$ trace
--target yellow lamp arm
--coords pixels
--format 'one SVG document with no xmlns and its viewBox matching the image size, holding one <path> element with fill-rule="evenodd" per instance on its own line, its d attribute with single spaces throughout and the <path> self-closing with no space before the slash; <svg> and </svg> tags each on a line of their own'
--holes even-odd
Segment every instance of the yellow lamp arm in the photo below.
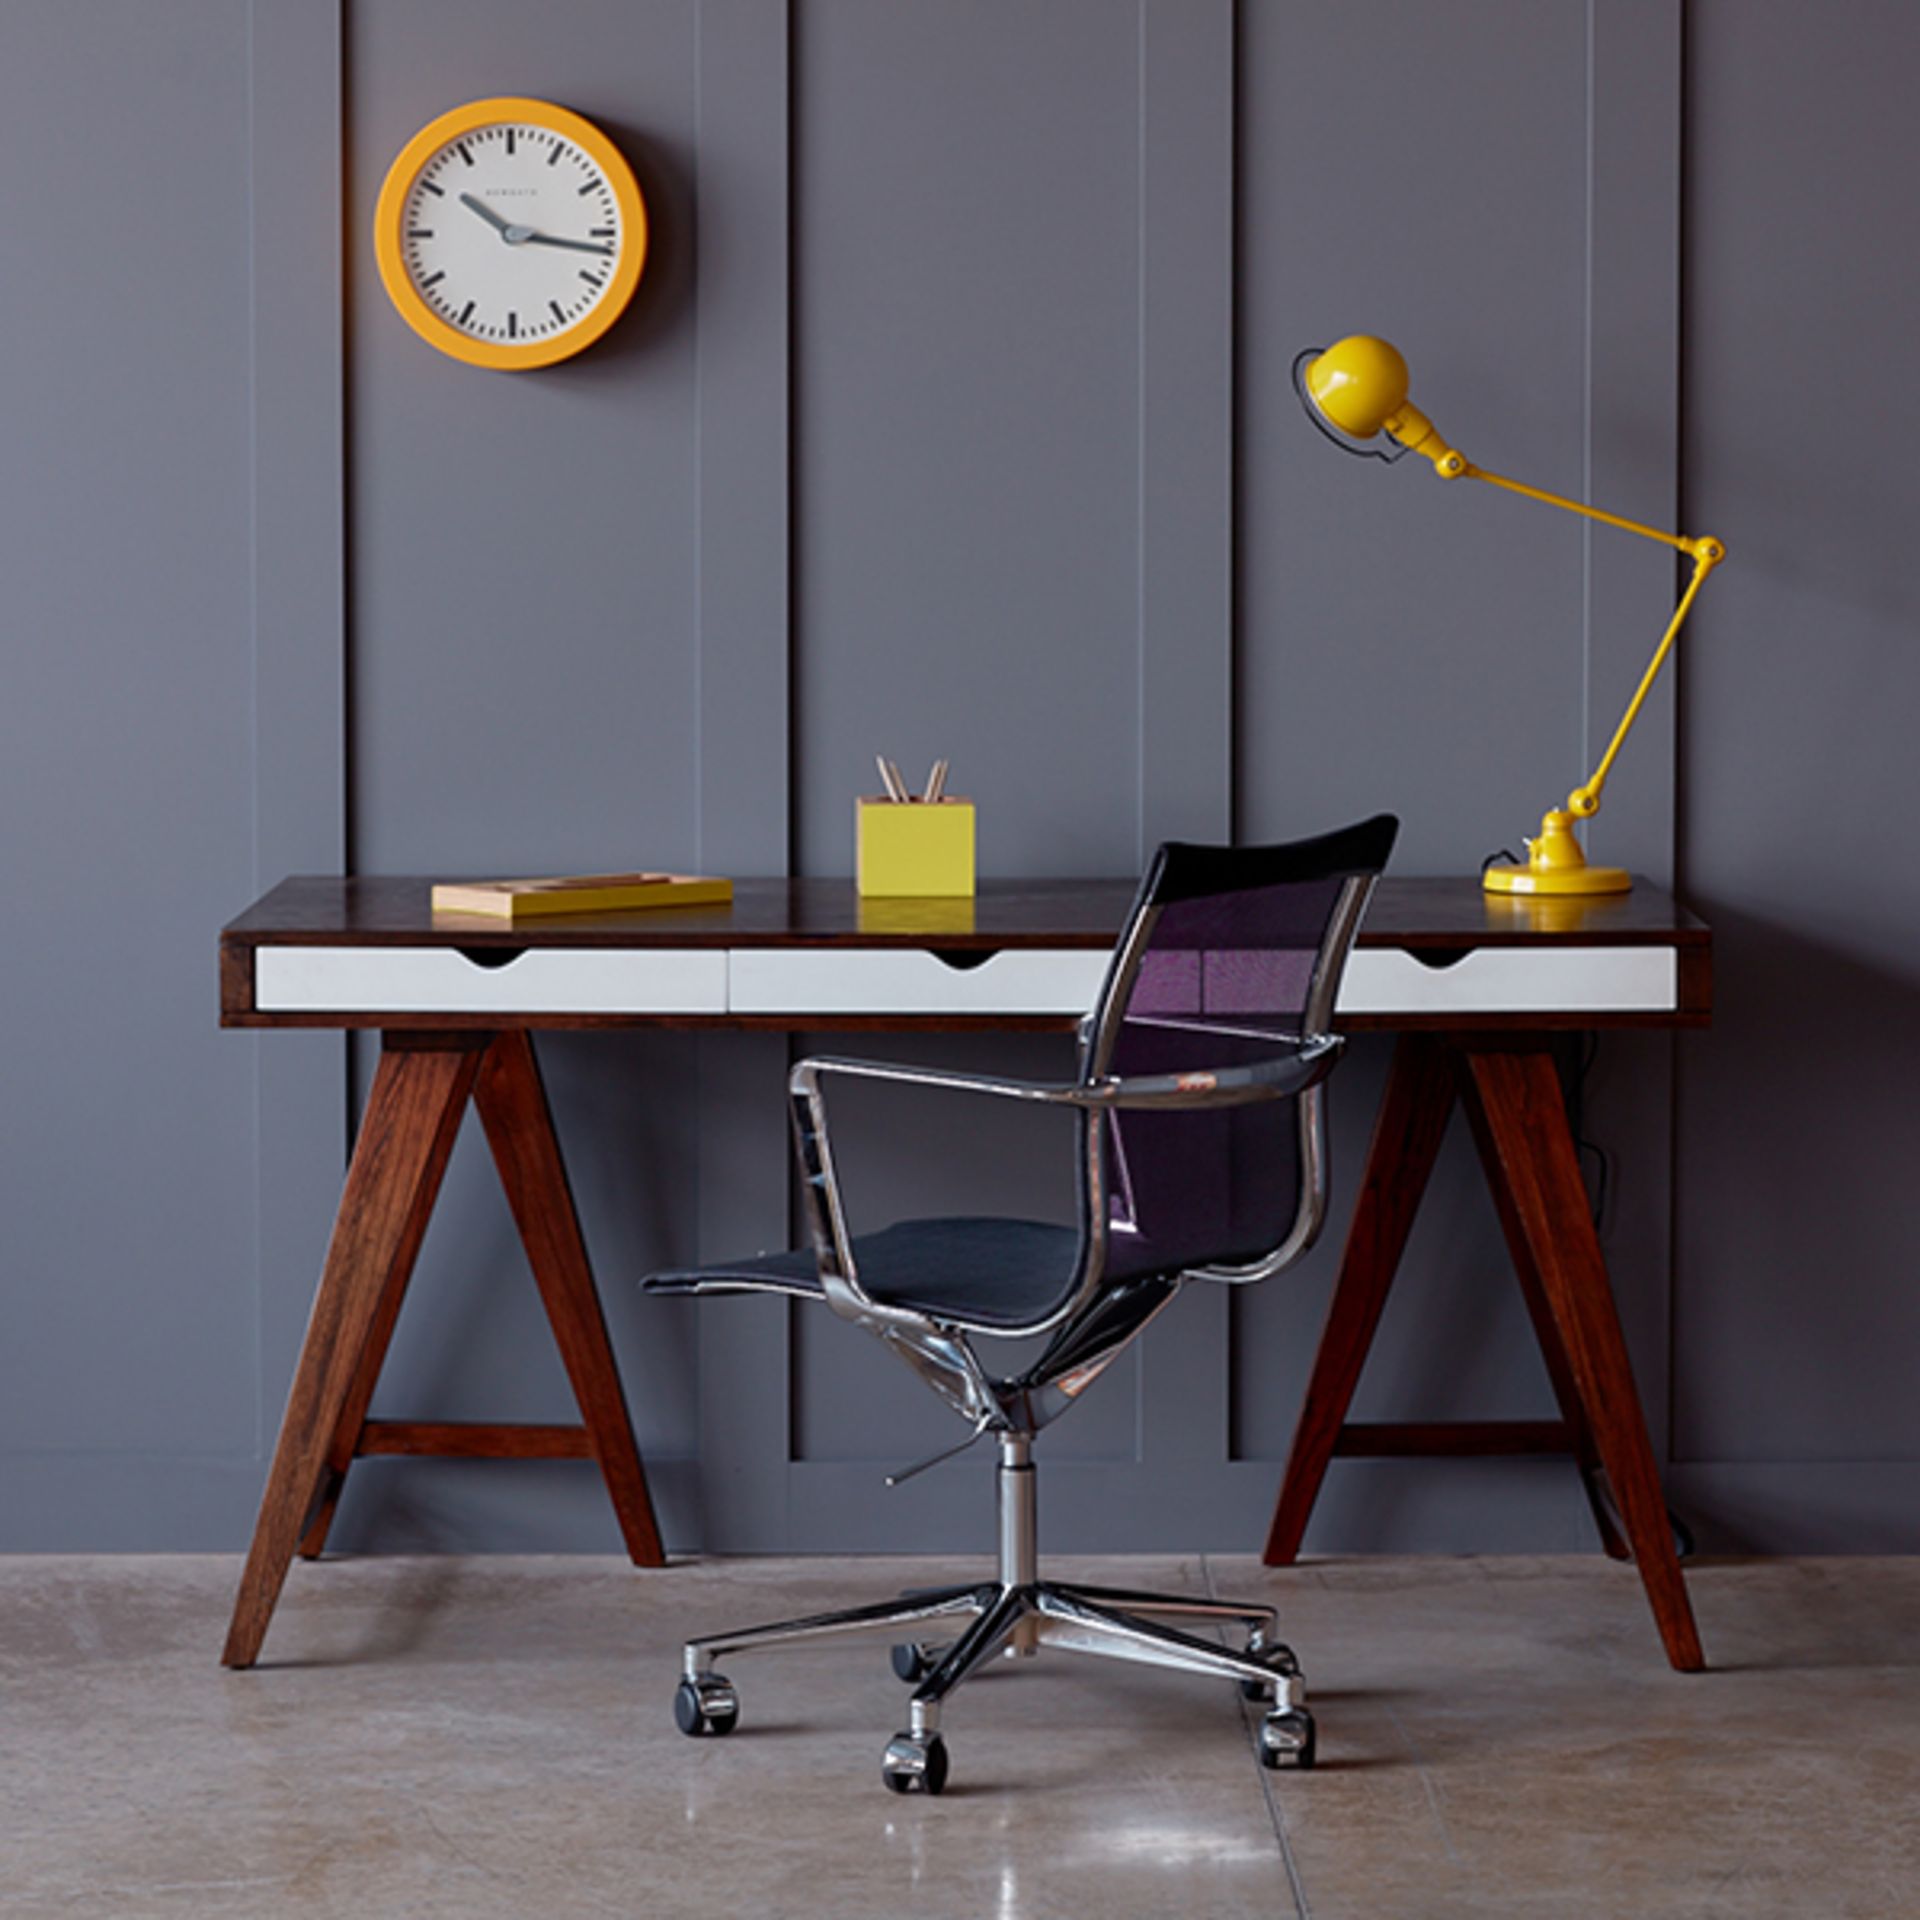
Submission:
<svg viewBox="0 0 1920 1920">
<path fill-rule="evenodd" d="M 1656 542 L 1689 556 L 1694 569 L 1664 634 L 1608 746 L 1591 776 L 1568 795 L 1567 812 L 1580 817 L 1590 817 L 1599 810 L 1601 792 L 1608 774 L 1709 573 L 1726 557 L 1724 544 L 1712 536 L 1692 537 L 1671 533 L 1498 474 L 1478 466 L 1438 440 L 1428 429 L 1427 443 L 1416 448 L 1433 460 L 1437 473 L 1444 478 L 1471 477 L 1516 494 L 1567 510 L 1580 516 Z"/>
<path fill-rule="evenodd" d="M 1622 868 L 1590 866 L 1574 830 L 1577 820 L 1596 814 L 1606 779 L 1709 574 L 1727 555 L 1718 538 L 1677 535 L 1477 467 L 1441 436 L 1429 418 L 1406 399 L 1405 363 L 1388 343 L 1357 336 L 1320 355 L 1308 372 L 1308 398 L 1353 438 L 1365 440 L 1380 431 L 1430 461 L 1440 479 L 1472 478 L 1655 542 L 1690 557 L 1694 570 L 1607 748 L 1590 776 L 1569 794 L 1565 807 L 1545 812 L 1538 836 L 1527 839 L 1528 858 L 1522 863 L 1490 862 L 1483 868 L 1483 886 L 1489 893 L 1537 896 L 1581 896 L 1624 892 L 1631 888 L 1631 876 Z M 1315 382 L 1315 367 L 1328 377 Z"/>
<path fill-rule="evenodd" d="M 1670 533 L 1498 474 L 1463 459 L 1458 470 L 1459 476 L 1475 478 L 1521 496 L 1557 506 L 1586 518 L 1629 532 L 1690 554 L 1703 545 L 1717 545 L 1717 542 L 1691 540 L 1685 536 Z"/>
<path fill-rule="evenodd" d="M 1676 543 L 1693 558 L 1694 569 L 1664 634 L 1606 750 L 1591 776 L 1568 796 L 1567 811 L 1588 818 L 1599 809 L 1601 791 L 1611 767 L 1679 633 L 1709 572 L 1724 558 L 1724 547 L 1716 540 L 1707 538 Z"/>
</svg>

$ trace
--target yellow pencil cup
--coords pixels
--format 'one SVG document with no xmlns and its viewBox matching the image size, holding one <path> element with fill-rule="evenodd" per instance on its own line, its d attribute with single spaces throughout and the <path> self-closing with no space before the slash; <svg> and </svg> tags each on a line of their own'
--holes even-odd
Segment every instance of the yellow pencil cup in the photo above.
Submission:
<svg viewBox="0 0 1920 1920">
<path fill-rule="evenodd" d="M 956 798 L 899 803 L 878 795 L 857 800 L 857 883 L 859 895 L 873 897 L 971 897 L 975 890 L 975 810 L 972 801 Z"/>
</svg>

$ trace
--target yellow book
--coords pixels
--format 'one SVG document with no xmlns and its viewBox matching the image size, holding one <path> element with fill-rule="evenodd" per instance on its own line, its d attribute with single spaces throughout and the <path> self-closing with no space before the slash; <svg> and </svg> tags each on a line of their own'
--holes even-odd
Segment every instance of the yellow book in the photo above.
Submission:
<svg viewBox="0 0 1920 1920">
<path fill-rule="evenodd" d="M 557 914 L 679 907 L 731 903 L 734 888 L 728 879 L 655 872 L 630 872 L 434 885 L 431 898 L 433 911 L 481 915 L 512 921 Z"/>
</svg>

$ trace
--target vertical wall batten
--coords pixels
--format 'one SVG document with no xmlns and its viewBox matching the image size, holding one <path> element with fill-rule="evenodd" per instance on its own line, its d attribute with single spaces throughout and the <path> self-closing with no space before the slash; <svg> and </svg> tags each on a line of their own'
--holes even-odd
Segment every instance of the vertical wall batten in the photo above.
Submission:
<svg viewBox="0 0 1920 1920">
<path fill-rule="evenodd" d="M 698 143 L 696 328 L 698 520 L 698 841 L 702 871 L 773 875 L 787 871 L 790 833 L 791 579 L 790 21 L 787 0 L 703 0 L 696 17 L 696 120 Z M 785 1302 L 740 1300 L 702 1303 L 698 1336 L 698 1537 L 709 1549 L 785 1544 L 790 1365 Z M 695 1115 L 699 1141 L 697 1223 L 702 1254 L 715 1259 L 786 1240 L 788 1145 L 782 1088 L 788 1047 L 781 1036 L 727 1035 L 701 1043 Z"/>
<path fill-rule="evenodd" d="M 263 892 L 288 872 L 343 871 L 347 865 L 347 724 L 345 351 L 344 22 L 339 0 L 251 0 L 249 19 L 252 549 L 249 559 L 253 624 L 255 888 Z M 254 1281 L 259 1343 L 260 1460 L 270 1452 L 338 1192 L 348 1128 L 347 1040 L 338 1034 L 284 1035 L 289 1047 L 231 1034 L 213 1034 L 214 1045 L 252 1050 L 257 1080 L 259 1264 Z"/>
</svg>

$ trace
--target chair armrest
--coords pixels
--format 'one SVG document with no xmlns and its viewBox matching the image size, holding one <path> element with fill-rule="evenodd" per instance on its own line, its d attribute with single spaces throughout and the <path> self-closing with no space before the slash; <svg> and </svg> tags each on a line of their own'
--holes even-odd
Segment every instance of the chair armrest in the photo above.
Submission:
<svg viewBox="0 0 1920 1920">
<path fill-rule="evenodd" d="M 1319 1083 L 1331 1070 L 1345 1046 L 1340 1036 L 1310 1035 L 1275 1042 L 1276 1056 L 1256 1063 L 1172 1074 L 1110 1078 L 1096 1082 L 1052 1083 L 831 1056 L 813 1056 L 793 1066 L 788 1087 L 810 1234 L 827 1303 L 842 1316 L 876 1326 L 908 1317 L 874 1300 L 860 1284 L 832 1152 L 823 1083 L 828 1075 L 987 1095 L 1093 1113 L 1111 1111 L 1227 1108 L 1297 1096 Z M 1087 1153 L 1099 1153 L 1094 1135 L 1087 1136 Z"/>
<path fill-rule="evenodd" d="M 1085 1107 L 1080 1087 L 829 1056 L 813 1056 L 795 1064 L 789 1078 L 790 1105 L 808 1225 L 825 1300 L 839 1314 L 877 1329 L 893 1322 L 919 1320 L 874 1300 L 860 1283 L 832 1152 L 823 1082 L 830 1075 L 977 1093 L 1059 1106 Z"/>
<path fill-rule="evenodd" d="M 1231 1107 L 1296 1096 L 1322 1081 L 1339 1059 L 1345 1044 L 1342 1036 L 1310 1035 L 1291 1043 L 1290 1053 L 1248 1065 L 1189 1071 L 1177 1074 L 1123 1077 L 1074 1090 L 1073 1103 L 1118 1110 L 1191 1109 Z"/>
<path fill-rule="evenodd" d="M 803 1092 L 803 1079 L 810 1084 L 825 1074 L 978 1093 L 1060 1105 L 1081 1105 L 1086 1089 L 1075 1083 L 1052 1083 L 831 1056 L 817 1056 L 799 1061 L 790 1072 L 790 1091 L 797 1096 Z"/>
<path fill-rule="evenodd" d="M 984 1094 L 1050 1105 L 1097 1109 L 1176 1109 L 1240 1105 L 1296 1095 L 1327 1076 L 1345 1046 L 1342 1036 L 1309 1035 L 1273 1044 L 1289 1049 L 1282 1056 L 1252 1064 L 1163 1075 L 1109 1078 L 1096 1082 L 1054 1083 L 828 1056 L 805 1059 L 793 1068 L 789 1089 L 797 1096 L 825 1074 Z"/>
</svg>

